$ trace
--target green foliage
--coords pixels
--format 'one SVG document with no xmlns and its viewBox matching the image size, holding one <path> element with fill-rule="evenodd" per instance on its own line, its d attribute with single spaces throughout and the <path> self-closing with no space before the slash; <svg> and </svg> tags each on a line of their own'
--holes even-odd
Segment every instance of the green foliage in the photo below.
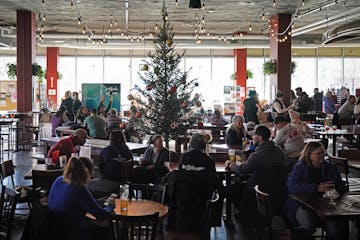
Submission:
<svg viewBox="0 0 360 240">
<path fill-rule="evenodd" d="M 57 79 L 60 80 L 63 78 L 63 75 L 59 72 L 57 70 Z M 45 78 L 47 78 L 47 70 L 45 70 Z"/>
<path fill-rule="evenodd" d="M 247 79 L 252 79 L 253 78 L 253 74 L 251 70 L 247 69 L 247 71 L 246 69 Z"/>
<path fill-rule="evenodd" d="M 8 77 L 11 79 L 15 79 L 16 77 L 16 64 L 11 63 L 7 63 L 7 65 L 6 65 L 8 69 L 7 72 Z"/>
<path fill-rule="evenodd" d="M 38 77 L 38 81 L 43 81 L 44 77 L 45 77 L 45 73 L 41 66 L 36 63 L 35 63 L 33 64 L 32 65 L 32 75 Z M 9 62 L 6 66 L 8 67 L 8 69 L 7 73 L 10 79 L 15 79 L 16 77 L 16 68 L 17 68 L 16 64 L 10 63 Z"/>
<path fill-rule="evenodd" d="M 276 60 L 270 60 L 265 62 L 264 61 L 263 67 L 263 71 L 265 75 L 275 74 L 277 71 L 277 64 Z M 296 67 L 297 66 L 295 62 L 291 62 L 291 73 L 292 75 L 295 71 Z"/>
<path fill-rule="evenodd" d="M 270 60 L 265 62 L 264 61 L 263 68 L 263 73 L 266 75 L 275 74 L 277 71 L 277 65 L 276 60 Z"/>
<path fill-rule="evenodd" d="M 144 60 L 144 64 L 148 66 L 148 71 L 143 71 L 138 73 L 145 87 L 135 86 L 135 90 L 138 94 L 131 95 L 129 99 L 133 99 L 142 106 L 140 110 L 144 123 L 144 132 L 147 134 L 159 134 L 163 135 L 167 146 L 170 139 L 175 139 L 176 137 L 185 135 L 188 128 L 197 121 L 192 112 L 192 107 L 199 102 L 200 95 L 195 93 L 195 98 L 191 96 L 196 84 L 195 79 L 191 80 L 187 80 L 188 72 L 183 72 L 179 69 L 179 65 L 184 53 L 180 54 L 176 53 L 174 49 L 175 45 L 173 41 L 174 34 L 173 29 L 170 24 L 165 18 L 166 12 L 165 4 L 163 2 L 162 13 L 163 23 L 153 42 L 155 50 L 155 53 L 148 53 L 149 61 Z"/>
</svg>

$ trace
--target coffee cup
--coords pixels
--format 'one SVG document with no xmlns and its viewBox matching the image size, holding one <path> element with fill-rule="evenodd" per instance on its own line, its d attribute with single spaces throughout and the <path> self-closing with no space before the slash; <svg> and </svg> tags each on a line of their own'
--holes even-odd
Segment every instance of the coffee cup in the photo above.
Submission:
<svg viewBox="0 0 360 240">
<path fill-rule="evenodd" d="M 52 163 L 52 158 L 45 158 L 45 164 L 47 165 L 51 165 Z"/>
</svg>

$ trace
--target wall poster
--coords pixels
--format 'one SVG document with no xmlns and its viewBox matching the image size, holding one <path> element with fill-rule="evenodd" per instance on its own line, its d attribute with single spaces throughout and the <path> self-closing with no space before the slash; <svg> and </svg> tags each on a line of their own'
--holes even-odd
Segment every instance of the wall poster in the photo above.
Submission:
<svg viewBox="0 0 360 240">
<path fill-rule="evenodd" d="M 83 83 L 82 86 L 82 99 L 83 103 L 88 109 L 90 112 L 93 108 L 97 109 L 100 102 L 102 96 L 105 96 L 105 100 L 104 104 L 106 108 L 107 107 L 110 100 L 110 96 L 112 96 L 113 100 L 110 110 L 112 108 L 116 108 L 118 112 L 120 112 L 121 86 L 120 84 L 94 83 L 96 84 Z"/>
</svg>

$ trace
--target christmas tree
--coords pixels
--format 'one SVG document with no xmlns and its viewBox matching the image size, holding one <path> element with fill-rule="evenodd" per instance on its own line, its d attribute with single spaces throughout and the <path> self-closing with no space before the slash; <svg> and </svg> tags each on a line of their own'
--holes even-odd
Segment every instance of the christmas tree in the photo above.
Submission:
<svg viewBox="0 0 360 240">
<path fill-rule="evenodd" d="M 140 78 L 144 84 L 145 88 L 139 86 L 135 86 L 135 90 L 140 94 L 140 98 L 133 95 L 129 95 L 130 100 L 132 98 L 142 106 L 140 109 L 141 115 L 144 121 L 144 131 L 148 134 L 159 134 L 163 135 L 167 148 L 169 145 L 169 140 L 186 134 L 187 129 L 197 121 L 195 116 L 192 111 L 193 106 L 201 107 L 200 95 L 198 94 L 191 96 L 194 89 L 197 86 L 196 79 L 191 80 L 187 80 L 189 71 L 180 72 L 179 64 L 184 53 L 180 54 L 174 50 L 175 45 L 173 41 L 174 36 L 173 29 L 169 22 L 166 8 L 163 2 L 162 13 L 162 25 L 156 35 L 154 41 L 155 53 L 148 53 L 149 61 L 144 61 L 143 72 L 139 74 Z"/>
</svg>

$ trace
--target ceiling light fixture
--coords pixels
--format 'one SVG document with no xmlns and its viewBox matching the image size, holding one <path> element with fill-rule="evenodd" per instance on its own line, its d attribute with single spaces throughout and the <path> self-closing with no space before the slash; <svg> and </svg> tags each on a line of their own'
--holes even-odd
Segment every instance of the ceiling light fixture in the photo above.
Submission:
<svg viewBox="0 0 360 240">
<path fill-rule="evenodd" d="M 202 8 L 201 0 L 190 0 L 189 3 L 189 8 L 198 9 Z"/>
</svg>

